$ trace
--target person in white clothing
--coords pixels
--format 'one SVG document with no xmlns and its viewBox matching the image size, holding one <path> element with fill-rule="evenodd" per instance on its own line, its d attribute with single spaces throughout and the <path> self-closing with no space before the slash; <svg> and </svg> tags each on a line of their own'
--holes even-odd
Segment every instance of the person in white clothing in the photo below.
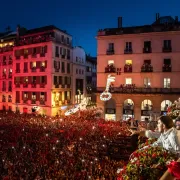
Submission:
<svg viewBox="0 0 180 180">
<path fill-rule="evenodd" d="M 179 144 L 177 134 L 178 132 L 176 128 L 174 128 L 174 124 L 172 118 L 168 116 L 161 116 L 158 121 L 158 126 L 157 124 L 158 130 L 161 134 L 157 141 L 152 144 L 152 146 L 159 146 L 174 153 L 180 153 L 180 142 Z"/>
</svg>

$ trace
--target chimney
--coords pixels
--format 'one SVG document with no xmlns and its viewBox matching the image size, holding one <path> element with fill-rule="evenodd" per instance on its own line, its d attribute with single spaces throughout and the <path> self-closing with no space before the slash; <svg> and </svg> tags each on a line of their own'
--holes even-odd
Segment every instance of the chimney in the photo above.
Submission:
<svg viewBox="0 0 180 180">
<path fill-rule="evenodd" d="M 175 22 L 178 23 L 178 16 L 175 16 Z"/>
<path fill-rule="evenodd" d="M 122 28 L 122 17 L 118 17 L 118 28 Z"/>
</svg>

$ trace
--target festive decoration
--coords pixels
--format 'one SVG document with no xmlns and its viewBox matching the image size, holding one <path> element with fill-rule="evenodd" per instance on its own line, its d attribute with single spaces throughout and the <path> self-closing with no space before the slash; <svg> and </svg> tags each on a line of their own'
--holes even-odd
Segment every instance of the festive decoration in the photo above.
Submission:
<svg viewBox="0 0 180 180">
<path fill-rule="evenodd" d="M 106 87 L 105 91 L 100 95 L 100 99 L 103 101 L 107 101 L 111 99 L 112 97 L 112 95 L 109 91 L 109 90 L 111 83 L 115 81 L 115 77 L 114 77 L 110 75 L 108 75 Z"/>
<path fill-rule="evenodd" d="M 72 108 L 69 110 L 65 112 L 65 116 L 68 116 L 77 112 L 80 110 L 86 110 L 86 106 L 88 105 L 88 98 L 84 98 L 81 102 L 81 103 L 76 106 L 77 107 Z"/>
<path fill-rule="evenodd" d="M 118 180 L 131 180 L 129 179 L 138 180 L 150 180 L 159 179 L 167 169 L 166 164 L 166 163 L 175 159 L 176 158 L 175 155 L 159 147 L 152 147 L 148 146 L 148 147 L 141 149 L 140 149 L 136 151 L 131 155 L 129 163 L 120 171 Z"/>
<path fill-rule="evenodd" d="M 180 117 L 180 97 L 177 101 L 176 99 L 173 104 L 169 107 L 168 108 L 167 116 L 169 116 L 173 119 L 176 119 L 179 115 Z"/>
</svg>

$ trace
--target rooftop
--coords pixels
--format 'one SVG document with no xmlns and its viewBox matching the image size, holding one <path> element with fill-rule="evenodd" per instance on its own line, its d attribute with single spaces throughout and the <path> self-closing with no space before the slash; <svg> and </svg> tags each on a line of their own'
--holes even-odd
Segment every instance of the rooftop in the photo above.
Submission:
<svg viewBox="0 0 180 180">
<path fill-rule="evenodd" d="M 118 20 L 118 27 L 116 28 L 112 28 L 100 29 L 98 32 L 98 36 L 104 36 L 115 35 L 132 34 L 148 33 L 153 32 L 157 32 L 174 31 L 180 31 L 180 22 L 178 21 L 178 17 L 173 18 L 170 16 L 166 16 L 160 17 L 158 12 L 156 15 L 156 20 L 152 24 L 140 26 L 124 27 L 122 25 L 122 17 L 119 17 Z"/>
</svg>

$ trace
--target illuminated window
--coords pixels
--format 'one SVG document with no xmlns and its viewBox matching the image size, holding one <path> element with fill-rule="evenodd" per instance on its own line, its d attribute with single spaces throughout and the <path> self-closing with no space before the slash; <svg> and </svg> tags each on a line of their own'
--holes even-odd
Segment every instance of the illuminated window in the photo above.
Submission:
<svg viewBox="0 0 180 180">
<path fill-rule="evenodd" d="M 41 65 L 43 67 L 45 67 L 45 62 L 42 62 Z"/>
<path fill-rule="evenodd" d="M 151 86 L 150 78 L 144 78 L 144 86 L 147 87 Z"/>
<path fill-rule="evenodd" d="M 164 88 L 170 88 L 170 78 L 164 78 Z"/>
<path fill-rule="evenodd" d="M 9 69 L 9 72 L 12 73 L 12 69 Z"/>
<path fill-rule="evenodd" d="M 132 78 L 126 78 L 125 80 L 125 84 L 128 85 L 128 84 L 132 84 Z"/>
<path fill-rule="evenodd" d="M 32 65 L 32 67 L 36 67 L 36 62 L 33 62 Z"/>
<path fill-rule="evenodd" d="M 108 63 L 108 65 L 110 65 L 114 64 L 114 60 L 109 60 Z"/>
<path fill-rule="evenodd" d="M 131 65 L 132 64 L 132 60 L 126 60 L 126 63 L 124 64 Z"/>
<path fill-rule="evenodd" d="M 25 77 L 25 82 L 28 82 L 28 77 Z"/>
<path fill-rule="evenodd" d="M 27 55 L 28 53 L 28 49 L 24 49 L 24 54 Z"/>
</svg>

